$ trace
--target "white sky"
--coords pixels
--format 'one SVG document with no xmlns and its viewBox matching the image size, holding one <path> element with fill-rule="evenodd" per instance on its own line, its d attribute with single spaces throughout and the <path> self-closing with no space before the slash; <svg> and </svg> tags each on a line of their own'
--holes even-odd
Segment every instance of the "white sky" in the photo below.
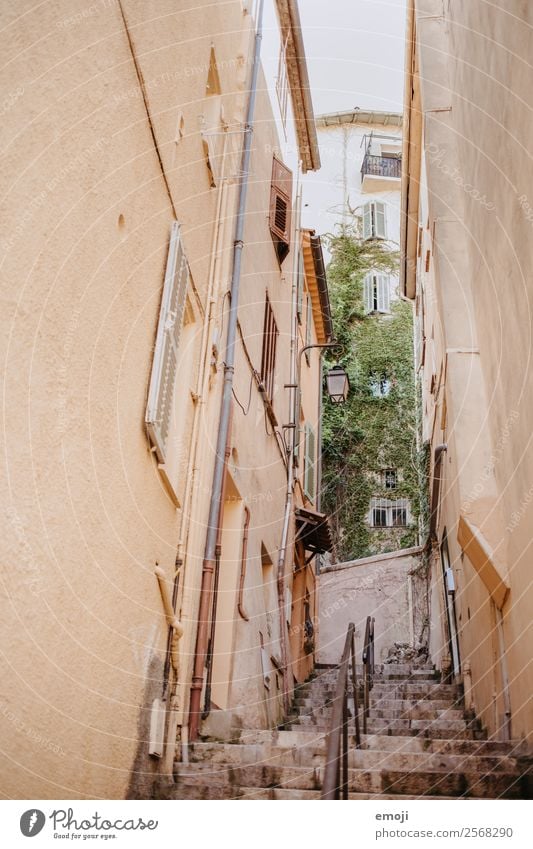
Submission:
<svg viewBox="0 0 533 849">
<path fill-rule="evenodd" d="M 403 66 L 406 11 L 405 0 L 300 0 L 299 4 L 315 114 L 347 110 L 357 107 L 401 112 L 403 100 Z"/>
</svg>

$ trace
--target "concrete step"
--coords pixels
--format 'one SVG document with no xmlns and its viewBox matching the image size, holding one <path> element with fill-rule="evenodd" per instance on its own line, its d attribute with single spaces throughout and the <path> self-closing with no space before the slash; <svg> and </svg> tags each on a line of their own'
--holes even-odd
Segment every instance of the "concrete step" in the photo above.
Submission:
<svg viewBox="0 0 533 849">
<path fill-rule="evenodd" d="M 437 769 L 441 770 L 485 773 L 495 771 L 506 773 L 516 773 L 522 770 L 516 758 L 500 754 L 455 754 L 448 752 L 418 751 L 414 752 L 401 750 L 356 749 L 351 747 L 348 754 L 349 766 L 356 769 L 375 768 L 397 771 L 401 770 L 420 771 Z M 287 748 L 282 748 L 272 744 L 240 745 L 222 744 L 196 744 L 191 754 L 191 763 L 207 763 L 216 769 L 251 765 L 277 767 L 287 767 L 296 766 L 310 769 L 323 768 L 325 753 L 325 745 Z M 186 765 L 177 763 L 175 768 L 179 771 L 186 768 Z"/>
<path fill-rule="evenodd" d="M 487 733 L 469 725 L 463 720 L 433 720 L 369 719 L 367 725 L 367 733 L 395 736 L 422 736 L 435 739 L 439 738 L 446 739 L 485 739 Z M 296 719 L 291 723 L 291 728 L 311 730 L 320 733 L 327 733 L 329 729 L 329 723 L 325 721 L 303 716 Z M 350 721 L 350 732 L 353 732 L 353 721 Z"/>
<path fill-rule="evenodd" d="M 385 793 L 419 796 L 466 796 L 480 798 L 528 798 L 523 794 L 527 789 L 528 777 L 502 772 L 455 772 L 447 769 L 407 770 L 348 768 L 348 785 L 351 792 L 376 794 Z M 178 784 L 183 781 L 186 785 L 240 787 L 279 788 L 306 790 L 321 790 L 323 778 L 323 768 L 311 768 L 294 766 L 274 766 L 253 764 L 241 766 L 214 766 L 208 763 L 181 765 L 175 777 Z"/>
<path fill-rule="evenodd" d="M 156 798 L 172 800 L 287 800 L 295 801 L 302 800 L 320 800 L 320 791 L 282 788 L 234 787 L 229 786 L 191 785 L 183 782 L 169 788 Z M 397 794 L 379 794 L 349 793 L 349 800 L 378 800 L 411 801 L 414 797 Z M 424 796 L 425 800 L 437 799 L 440 801 L 452 797 L 438 796 L 434 797 Z"/>
</svg>

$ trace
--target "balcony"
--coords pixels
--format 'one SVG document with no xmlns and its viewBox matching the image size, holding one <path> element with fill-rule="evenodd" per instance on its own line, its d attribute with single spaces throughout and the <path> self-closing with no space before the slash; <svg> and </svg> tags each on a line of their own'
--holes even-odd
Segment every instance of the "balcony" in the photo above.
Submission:
<svg viewBox="0 0 533 849">
<path fill-rule="evenodd" d="M 363 191 L 374 191 L 392 188 L 401 178 L 401 155 L 387 156 L 379 156 L 366 153 L 363 162 L 361 170 Z"/>
</svg>

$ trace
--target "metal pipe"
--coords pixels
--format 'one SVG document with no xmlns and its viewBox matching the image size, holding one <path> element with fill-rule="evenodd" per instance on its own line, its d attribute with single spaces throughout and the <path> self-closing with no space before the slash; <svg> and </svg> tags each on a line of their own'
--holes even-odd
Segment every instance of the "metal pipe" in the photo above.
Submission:
<svg viewBox="0 0 533 849">
<path fill-rule="evenodd" d="M 298 185 L 296 192 L 295 227 L 293 240 L 294 248 L 292 276 L 289 388 L 289 418 L 287 454 L 287 482 L 284 514 L 280 544 L 278 553 L 277 576 L 278 611 L 279 615 L 283 689 L 282 695 L 284 714 L 288 715 L 290 707 L 289 690 L 290 690 L 288 665 L 289 661 L 288 641 L 286 631 L 285 598 L 285 571 L 288 537 L 294 494 L 295 435 L 297 426 L 297 376 L 298 372 L 297 359 L 298 320 L 297 315 L 298 305 L 300 234 L 301 190 Z M 298 171 L 298 181 L 300 176 Z"/>
<path fill-rule="evenodd" d="M 240 574 L 239 580 L 238 601 L 237 608 L 240 616 L 246 621 L 249 621 L 249 617 L 245 610 L 243 602 L 244 585 L 246 574 L 247 558 L 248 538 L 250 519 L 250 510 L 245 505 L 245 519 L 243 529 L 242 548 Z"/>
<path fill-rule="evenodd" d="M 211 696 L 212 670 L 216 631 L 216 617 L 220 571 L 222 533 L 224 514 L 224 509 L 227 485 L 227 466 L 231 450 L 231 438 L 232 408 L 230 412 L 230 424 L 228 430 L 224 459 L 224 466 L 223 481 L 217 527 L 217 534 L 215 552 L 215 562 L 214 583 L 212 595 L 210 632 L 206 662 L 206 686 L 202 719 L 206 719 L 210 712 L 211 706 Z"/>
<path fill-rule="evenodd" d="M 244 136 L 239 183 L 239 196 L 233 252 L 233 266 L 230 293 L 230 306 L 228 320 L 224 374 L 213 480 L 203 563 L 195 656 L 190 700 L 189 740 L 196 740 L 199 728 L 201 693 L 203 686 L 204 666 L 207 649 L 209 600 L 215 565 L 214 561 L 217 535 L 217 527 L 223 480 L 224 454 L 228 433 L 235 364 L 235 352 L 242 257 L 247 194 L 250 169 L 252 134 L 256 100 L 262 32 L 262 21 L 264 0 L 260 0 L 254 46 L 254 56 Z"/>
<path fill-rule="evenodd" d="M 503 615 L 502 610 L 495 607 L 499 643 L 500 665 L 501 669 L 504 709 L 504 714 L 503 737 L 504 741 L 511 741 L 511 705 L 509 685 L 509 678 L 507 664 L 504 635 L 503 626 Z"/>
</svg>

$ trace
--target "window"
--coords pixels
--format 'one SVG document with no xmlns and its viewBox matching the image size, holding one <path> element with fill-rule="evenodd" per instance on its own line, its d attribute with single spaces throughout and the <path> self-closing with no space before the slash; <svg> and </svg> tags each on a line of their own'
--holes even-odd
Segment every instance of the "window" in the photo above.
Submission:
<svg viewBox="0 0 533 849">
<path fill-rule="evenodd" d="M 397 485 L 397 473 L 395 469 L 387 469 L 383 471 L 383 484 L 384 488 L 388 490 L 392 490 L 396 489 Z"/>
<path fill-rule="evenodd" d="M 390 279 L 389 275 L 374 272 L 370 272 L 365 276 L 363 287 L 365 313 L 369 314 L 374 312 L 383 313 L 390 313 Z"/>
<path fill-rule="evenodd" d="M 201 135 L 208 174 L 210 187 L 212 188 L 220 184 L 222 177 L 222 165 L 224 158 L 224 145 L 225 135 L 220 82 L 216 57 L 213 46 L 211 48 L 208 74 L 206 83 L 204 109 L 203 109 Z"/>
<path fill-rule="evenodd" d="M 383 398 L 389 396 L 392 385 L 391 381 L 386 374 L 382 374 L 378 375 L 371 375 L 370 380 L 370 390 L 374 398 Z"/>
<path fill-rule="evenodd" d="M 372 201 L 367 203 L 363 207 L 363 239 L 387 239 L 386 224 L 386 219 L 385 204 L 377 201 Z"/>
<path fill-rule="evenodd" d="M 159 462 L 164 465 L 167 451 L 167 444 L 171 419 L 177 370 L 178 354 L 189 276 L 189 269 L 181 241 L 178 222 L 174 220 L 171 230 L 162 297 L 152 367 L 147 407 L 145 419 L 150 439 L 155 448 Z"/>
<path fill-rule="evenodd" d="M 290 247 L 291 213 L 292 183 L 292 173 L 281 161 L 274 157 L 273 162 L 269 221 L 271 234 L 280 264 L 289 253 Z"/>
<path fill-rule="evenodd" d="M 262 353 L 260 377 L 265 389 L 265 393 L 269 402 L 272 404 L 273 400 L 275 384 L 275 373 L 276 353 L 278 330 L 274 317 L 269 298 L 267 293 L 265 304 Z"/>
<path fill-rule="evenodd" d="M 314 504 L 316 492 L 315 467 L 316 461 L 316 442 L 314 429 L 307 423 L 305 425 L 305 443 L 304 448 L 305 452 L 304 459 L 304 472 L 303 489 L 305 496 Z"/>
<path fill-rule="evenodd" d="M 369 517 L 369 522 L 372 527 L 383 528 L 407 527 L 409 520 L 409 503 L 408 499 L 400 499 L 392 500 L 380 498 L 372 498 L 371 503 Z"/>
</svg>

